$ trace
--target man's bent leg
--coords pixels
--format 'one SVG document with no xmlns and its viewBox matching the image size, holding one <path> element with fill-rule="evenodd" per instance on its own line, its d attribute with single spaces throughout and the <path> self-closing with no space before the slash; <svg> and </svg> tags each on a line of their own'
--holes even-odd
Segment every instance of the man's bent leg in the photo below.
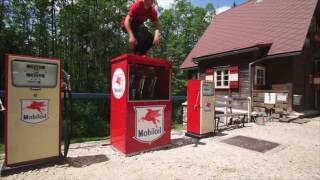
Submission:
<svg viewBox="0 0 320 180">
<path fill-rule="evenodd" d="M 138 29 L 138 31 L 135 35 L 137 39 L 138 43 L 134 49 L 134 53 L 141 55 L 145 55 L 152 47 L 153 45 L 153 41 L 154 37 L 148 30 L 145 26 L 141 25 Z"/>
</svg>

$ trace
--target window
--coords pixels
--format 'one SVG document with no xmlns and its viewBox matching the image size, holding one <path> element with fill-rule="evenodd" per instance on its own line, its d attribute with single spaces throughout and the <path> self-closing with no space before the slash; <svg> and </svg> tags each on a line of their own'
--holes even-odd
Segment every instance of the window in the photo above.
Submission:
<svg viewBox="0 0 320 180">
<path fill-rule="evenodd" d="M 215 88 L 219 89 L 220 87 L 220 89 L 229 88 L 229 70 L 228 68 L 224 69 L 226 68 L 222 69 L 215 69 Z"/>
<path fill-rule="evenodd" d="M 258 86 L 265 85 L 265 67 L 260 66 L 256 66 L 255 69 L 255 85 L 260 85 Z"/>
</svg>

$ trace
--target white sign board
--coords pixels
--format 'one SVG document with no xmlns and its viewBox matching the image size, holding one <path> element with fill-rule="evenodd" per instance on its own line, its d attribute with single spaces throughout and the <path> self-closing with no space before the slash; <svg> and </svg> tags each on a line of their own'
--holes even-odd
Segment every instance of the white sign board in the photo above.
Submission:
<svg viewBox="0 0 320 180">
<path fill-rule="evenodd" d="M 145 143 L 151 143 L 156 140 L 158 139 L 165 133 L 164 128 L 164 110 L 165 106 L 144 106 L 140 107 L 135 107 L 135 119 L 136 123 L 135 132 L 135 136 L 134 138 L 139 141 Z"/>
<path fill-rule="evenodd" d="M 46 87 L 47 88 L 51 88 L 56 87 L 57 83 L 58 71 L 58 66 L 57 64 L 49 63 L 29 62 L 21 60 L 13 60 L 12 63 L 12 77 L 13 85 L 19 87 L 31 87 L 42 88 Z"/>
<path fill-rule="evenodd" d="M 126 83 L 126 80 L 124 72 L 121 68 L 117 68 L 114 73 L 112 77 L 112 91 L 115 98 L 119 99 L 124 95 Z"/>
<path fill-rule="evenodd" d="M 264 103 L 267 104 L 275 104 L 276 102 L 276 93 L 265 93 L 264 99 Z"/>
<path fill-rule="evenodd" d="M 49 101 L 48 99 L 42 100 L 23 99 L 21 101 L 21 120 L 28 123 L 39 123 L 44 121 L 48 119 Z"/>
<path fill-rule="evenodd" d="M 287 102 L 288 98 L 288 94 L 284 93 L 278 93 L 277 96 L 277 101 L 286 102 Z"/>
<path fill-rule="evenodd" d="M 203 82 L 202 87 L 202 92 L 204 96 L 213 96 L 214 86 L 213 88 L 213 83 L 205 82 Z"/>
</svg>

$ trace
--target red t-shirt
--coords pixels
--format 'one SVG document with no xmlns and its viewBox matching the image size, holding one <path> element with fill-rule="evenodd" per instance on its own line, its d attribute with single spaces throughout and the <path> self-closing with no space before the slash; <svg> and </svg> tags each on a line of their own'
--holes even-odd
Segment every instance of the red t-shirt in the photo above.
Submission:
<svg viewBox="0 0 320 180">
<path fill-rule="evenodd" d="M 151 7 L 146 9 L 143 5 L 143 1 L 142 0 L 138 0 L 138 1 L 132 4 L 128 13 L 128 15 L 132 17 L 133 21 L 140 25 L 149 19 L 153 22 L 158 20 L 157 13 L 157 12 L 154 7 Z M 121 27 L 124 27 L 124 18 L 121 23 Z"/>
</svg>

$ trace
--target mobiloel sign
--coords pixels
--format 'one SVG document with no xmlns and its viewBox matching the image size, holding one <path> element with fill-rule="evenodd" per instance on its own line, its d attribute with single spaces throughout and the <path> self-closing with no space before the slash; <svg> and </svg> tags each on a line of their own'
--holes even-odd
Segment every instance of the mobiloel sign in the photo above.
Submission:
<svg viewBox="0 0 320 180">
<path fill-rule="evenodd" d="M 21 120 L 27 123 L 39 123 L 44 121 L 48 119 L 49 101 L 50 100 L 34 100 L 25 99 L 21 100 Z"/>
<path fill-rule="evenodd" d="M 119 99 L 123 96 L 125 89 L 125 85 L 126 81 L 125 80 L 125 76 L 124 72 L 121 68 L 117 68 L 119 69 L 116 69 L 113 75 L 112 80 L 112 87 L 113 95 L 118 99 Z"/>
<path fill-rule="evenodd" d="M 141 142 L 146 143 L 151 143 L 156 140 L 160 138 L 164 133 L 164 110 L 165 106 L 147 106 L 145 107 L 135 107 L 136 118 L 135 136 L 134 138 Z"/>
</svg>

